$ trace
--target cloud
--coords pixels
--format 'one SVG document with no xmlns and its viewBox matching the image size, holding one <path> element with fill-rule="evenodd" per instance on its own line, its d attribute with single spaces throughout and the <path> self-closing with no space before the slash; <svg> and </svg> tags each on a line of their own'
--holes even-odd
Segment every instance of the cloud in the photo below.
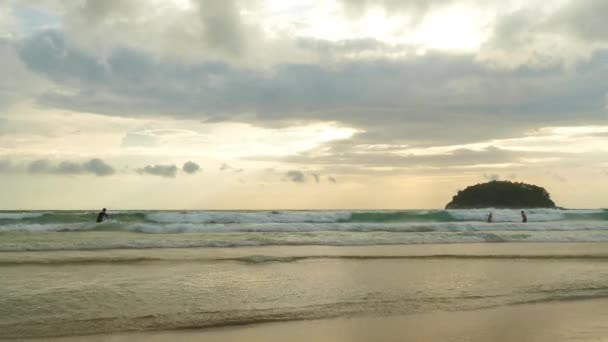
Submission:
<svg viewBox="0 0 608 342">
<path fill-rule="evenodd" d="M 107 164 L 103 160 L 95 158 L 83 163 L 83 167 L 85 171 L 96 174 L 98 176 L 102 176 L 114 174 L 115 172 L 114 168 Z"/>
<path fill-rule="evenodd" d="M 221 1 L 209 0 L 198 0 L 199 13 L 202 26 L 203 38 L 212 49 L 216 49 L 224 53 L 237 56 L 243 53 L 246 37 L 250 34 L 241 20 L 239 13 L 239 9 L 234 0 Z"/>
<path fill-rule="evenodd" d="M 407 1 L 397 0 L 340 0 L 346 11 L 349 15 L 360 16 L 364 15 L 371 9 L 383 8 L 388 15 L 406 15 L 408 23 L 413 26 L 419 24 L 430 11 L 447 6 L 458 1 L 452 0 L 411 0 Z"/>
<path fill-rule="evenodd" d="M 456 147 L 442 151 L 427 150 L 423 149 L 421 151 L 404 149 L 387 151 L 381 150 L 376 151 L 367 149 L 366 145 L 359 145 L 356 140 L 347 141 L 331 142 L 320 147 L 297 155 L 280 158 L 280 161 L 297 164 L 308 165 L 349 165 L 363 168 L 380 167 L 442 167 L 469 166 L 479 164 L 492 164 L 515 163 L 525 156 L 538 154 L 512 151 L 490 146 L 476 149 L 460 147 Z M 545 151 L 544 156 L 549 155 Z"/>
<path fill-rule="evenodd" d="M 533 52 L 545 64 L 541 69 L 529 61 L 506 70 L 495 66 L 496 59 L 483 53 L 520 53 L 519 49 L 545 41 L 544 33 L 556 34 L 566 40 L 603 42 L 603 26 L 590 23 L 588 28 L 581 28 L 582 13 L 590 15 L 601 12 L 602 1 L 571 3 L 544 13 L 537 5 L 523 6 L 521 11 L 501 10 L 491 38 L 479 52 L 458 53 L 433 51 L 418 55 L 409 53 L 409 47 L 370 38 L 354 39 L 323 39 L 305 36 L 291 37 L 299 49 L 327 57 L 306 64 L 292 58 L 264 68 L 250 68 L 234 62 L 233 55 L 246 54 L 252 38 L 242 33 L 249 28 L 242 5 L 231 2 L 224 6 L 200 0 L 183 13 L 167 8 L 166 26 L 150 16 L 143 0 L 103 2 L 85 1 L 80 5 L 58 4 L 55 10 L 65 15 L 65 25 L 59 28 L 33 32 L 24 39 L 6 46 L 26 71 L 55 84 L 51 89 L 37 92 L 34 101 L 46 108 L 143 118 L 163 116 L 209 122 L 246 122 L 268 127 L 287 126 L 304 122 L 331 121 L 361 130 L 340 158 L 336 157 L 339 150 L 330 145 L 332 157 L 314 159 L 325 165 L 359 160 L 367 166 L 387 165 L 394 160 L 398 166 L 420 165 L 455 166 L 458 159 L 466 163 L 466 149 L 446 156 L 426 157 L 377 152 L 357 155 L 359 145 L 385 144 L 418 146 L 445 145 L 516 136 L 547 125 L 592 123 L 605 119 L 606 94 L 605 77 L 608 72 L 608 51 L 594 45 L 593 49 L 577 49 L 590 55 L 567 72 L 551 59 L 563 55 L 548 49 L 548 54 Z M 397 16 L 414 14 L 422 17 L 446 6 L 468 4 L 460 1 L 391 1 L 344 0 L 341 4 L 360 15 L 379 5 Z M 196 58 L 185 61 L 159 57 L 159 53 L 181 37 L 192 47 L 191 34 L 182 32 L 181 22 L 190 24 L 213 58 Z M 122 147 L 154 147 L 164 141 L 161 135 L 147 131 L 127 132 L 122 141 Z M 142 23 L 150 20 L 150 29 L 163 27 L 162 34 L 148 42 L 141 37 L 152 37 Z M 332 58 L 341 55 L 368 54 L 379 51 L 375 58 Z M 492 157 L 512 162 L 518 158 L 498 151 Z M 87 48 L 83 42 L 97 42 L 95 36 L 102 36 L 98 49 Z M 469 150 L 470 159 L 482 160 L 480 151 Z M 116 32 L 120 25 L 126 33 L 115 38 L 107 32 Z M 525 44 L 528 30 L 534 38 L 532 44 Z M 113 41 L 105 48 L 105 39 L 124 39 L 122 43 Z M 438 129 L 438 120 L 451 129 Z M 388 55 L 408 52 L 396 58 Z M 562 27 L 555 18 L 564 18 Z M 505 60 L 514 60 L 511 55 L 504 55 Z M 443 163 L 432 158 L 445 159 Z"/>
<path fill-rule="evenodd" d="M 50 83 L 39 75 L 29 70 L 10 41 L 4 41 L 2 34 L 2 15 L 0 12 L 0 72 L 3 76 L 0 79 L 0 112 L 5 110 L 18 103 L 27 101 L 46 90 Z"/>
<path fill-rule="evenodd" d="M 511 1 L 489 1 L 473 3 L 467 0 L 438 0 L 434 1 L 414 0 L 409 1 L 389 0 L 372 1 L 368 0 L 340 0 L 347 14 L 359 19 L 372 11 L 380 9 L 388 19 L 397 17 L 402 31 L 407 32 L 424 30 L 425 19 L 436 15 L 440 18 L 449 18 L 450 10 L 458 9 L 464 12 L 469 11 L 466 22 L 487 33 L 488 37 L 479 37 L 481 46 L 471 53 L 475 54 L 479 61 L 500 68 L 517 68 L 521 67 L 544 68 L 555 66 L 571 66 L 587 59 L 596 51 L 604 49 L 608 46 L 608 30 L 603 23 L 604 13 L 608 12 L 608 2 L 601 0 L 577 1 L 563 1 L 555 3 L 531 2 L 516 4 Z M 444 36 L 448 35 L 453 22 L 444 22 L 438 30 L 444 30 Z M 483 13 L 484 23 L 475 23 L 475 13 Z M 453 19 L 458 20 L 459 16 L 455 15 Z"/>
<path fill-rule="evenodd" d="M 600 51 L 608 47 L 608 29 L 601 24 L 605 13 L 608 9 L 608 2 L 601 0 L 592 0 L 588 1 L 566 1 L 557 6 L 546 6 L 540 3 L 518 9 L 498 16 L 493 31 L 492 37 L 483 45 L 479 55 L 481 61 L 486 61 L 498 66 L 512 68 L 526 67 L 541 68 L 549 68 L 553 66 L 572 66 L 590 59 L 596 51 Z"/>
<path fill-rule="evenodd" d="M 601 0 L 588 0 L 583 2 L 579 1 L 570 1 L 564 7 L 557 11 L 548 21 L 547 27 L 551 29 L 555 32 L 559 32 L 565 35 L 573 35 L 578 38 L 591 43 L 597 42 L 608 43 L 608 28 L 602 24 L 602 20 L 606 12 L 608 12 L 608 2 Z"/>
<path fill-rule="evenodd" d="M 546 171 L 545 174 L 549 176 L 556 181 L 563 183 L 567 183 L 567 179 L 561 175 L 555 172 L 551 171 Z"/>
<path fill-rule="evenodd" d="M 0 159 L 0 173 L 6 173 L 11 171 L 12 169 L 12 165 L 10 161 L 5 159 Z"/>
<path fill-rule="evenodd" d="M 304 173 L 298 170 L 291 170 L 286 173 L 287 178 L 292 182 L 298 183 L 302 183 L 306 182 L 306 179 Z"/>
<path fill-rule="evenodd" d="M 53 168 L 51 164 L 48 160 L 44 159 L 40 159 L 32 162 L 28 165 L 28 171 L 31 173 L 50 173 Z"/>
<path fill-rule="evenodd" d="M 200 166 L 198 164 L 191 161 L 187 161 L 189 162 L 184 163 L 182 167 L 182 170 L 187 173 L 189 174 L 193 174 L 199 171 L 200 170 Z"/>
<path fill-rule="evenodd" d="M 539 72 L 532 69 L 496 70 L 479 63 L 473 55 L 457 55 L 438 52 L 396 60 L 355 61 L 325 65 L 285 64 L 265 69 L 245 69 L 222 63 L 175 63 L 168 60 L 156 59 L 142 51 L 130 49 L 113 50 L 108 57 L 102 60 L 76 49 L 60 31 L 45 31 L 26 40 L 20 47 L 20 56 L 30 69 L 57 83 L 55 90 L 42 93 L 37 97 L 38 103 L 46 107 L 121 116 L 145 117 L 166 115 L 179 119 L 195 119 L 210 122 L 241 121 L 263 126 L 289 125 L 298 122 L 333 121 L 364 130 L 368 140 L 430 143 L 463 142 L 492 137 L 508 137 L 536 127 L 569 123 L 575 115 L 579 123 L 594 122 L 605 117 L 605 76 L 608 71 L 608 54 L 599 52 L 574 72 L 565 73 L 558 67 Z M 140 132 L 127 134 L 123 140 L 124 147 L 158 144 L 157 137 Z M 436 120 L 442 120 L 451 130 L 437 130 Z M 270 102 L 268 94 L 276 94 Z"/>
<path fill-rule="evenodd" d="M 265 126 L 288 125 L 297 122 L 333 121 L 361 129 L 369 140 L 418 142 L 422 143 L 463 142 L 492 137 L 509 136 L 532 128 L 569 122 L 575 114 L 579 123 L 592 122 L 605 117 L 605 78 L 608 55 L 598 53 L 576 72 L 566 73 L 557 68 L 540 72 L 525 69 L 506 72 L 492 69 L 478 63 L 474 56 L 434 53 L 397 60 L 354 61 L 332 65 L 286 64 L 267 69 L 243 69 L 220 62 L 186 64 L 156 59 L 142 51 L 125 49 L 115 50 L 103 61 L 74 48 L 59 31 L 47 31 L 29 38 L 21 45 L 20 56 L 30 69 L 44 75 L 57 84 L 56 90 L 43 93 L 37 98 L 38 103 L 47 107 L 112 115 L 143 117 L 167 115 L 180 119 L 202 119 L 208 122 L 239 121 Z M 142 133 L 130 133 L 122 139 L 124 147 L 154 145 L 157 139 Z M 450 130 L 437 130 L 436 121 L 441 120 Z M 276 94 L 270 102 L 268 94 Z"/>
<path fill-rule="evenodd" d="M 59 163 L 57 167 L 54 170 L 55 173 L 62 174 L 81 174 L 83 173 L 85 169 L 84 169 L 83 165 L 73 162 L 68 161 L 64 161 Z"/>
<path fill-rule="evenodd" d="M 115 169 L 100 159 L 96 158 L 84 162 L 62 161 L 57 165 L 46 159 L 39 159 L 32 162 L 27 166 L 28 172 L 34 174 L 47 174 L 70 175 L 93 174 L 97 176 L 107 176 L 115 173 Z"/>
<path fill-rule="evenodd" d="M 130 147 L 148 147 L 157 146 L 159 143 L 159 139 L 155 136 L 147 134 L 144 132 L 128 132 L 123 138 L 121 143 L 121 147 L 129 148 Z"/>
<path fill-rule="evenodd" d="M 146 174 L 164 177 L 171 178 L 175 177 L 178 169 L 176 165 L 148 165 L 143 168 L 137 169 L 137 172 L 141 174 Z"/>
<path fill-rule="evenodd" d="M 159 0 L 107 0 L 103 1 L 85 0 L 79 2 L 47 1 L 45 7 L 60 16 L 62 29 L 74 45 L 90 54 L 104 55 L 110 51 L 124 47 L 142 50 L 156 57 L 173 59 L 178 61 L 205 60 L 209 61 L 228 60 L 235 63 L 252 64 L 264 59 L 271 58 L 260 46 L 275 48 L 275 53 L 284 49 L 282 39 L 266 39 L 259 9 L 260 1 L 248 1 L 244 2 L 232 0 L 219 1 L 215 0 L 194 0 L 177 3 Z M 32 0 L 31 3 L 40 6 Z"/>
<path fill-rule="evenodd" d="M 466 0 L 337 0 L 333 2 L 311 2 L 284 6 L 278 10 L 264 1 L 206 0 L 177 1 L 145 0 L 123 0 L 43 1 L 24 0 L 15 3 L 14 8 L 32 7 L 50 13 L 59 23 L 55 24 L 75 47 L 104 62 L 115 50 L 124 49 L 139 50 L 156 60 L 171 59 L 179 63 L 196 61 L 213 62 L 222 61 L 234 65 L 253 67 L 292 64 L 322 64 L 355 59 L 392 59 L 407 58 L 423 49 L 432 50 L 433 43 L 454 33 L 453 27 L 461 25 L 472 26 L 471 32 L 466 31 L 467 39 L 458 37 L 454 40 L 479 40 L 480 46 L 455 53 L 476 55 L 477 60 L 495 66 L 506 67 L 559 65 L 562 61 L 585 59 L 595 51 L 606 47 L 607 34 L 602 15 L 608 10 L 605 0 L 545 2 L 536 1 L 520 2 L 495 0 L 482 2 Z M 380 53 L 372 53 L 368 45 L 338 53 L 339 46 L 371 39 L 381 43 Z M 374 23 L 374 28 L 370 30 L 368 14 L 377 20 L 379 15 L 384 22 Z M 331 22 L 332 30 L 318 30 L 326 22 Z M 394 52 L 383 51 L 390 45 L 400 47 Z M 12 20 L 11 15 L 7 14 L 4 23 Z M 322 43 L 325 36 L 328 44 Z"/>
<path fill-rule="evenodd" d="M 236 173 L 240 173 L 241 172 L 245 170 L 241 168 L 236 168 L 231 166 L 226 163 L 223 163 L 220 167 L 220 171 L 232 171 Z"/>
<path fill-rule="evenodd" d="M 333 141 L 295 155 L 270 159 L 260 157 L 261 160 L 274 160 L 293 164 L 320 167 L 324 173 L 344 172 L 345 168 L 373 171 L 385 170 L 389 168 L 403 170 L 407 169 L 444 170 L 461 168 L 484 170 L 488 178 L 496 169 L 513 168 L 532 168 L 553 165 L 597 165 L 606 159 L 604 155 L 608 150 L 604 133 L 606 126 L 573 126 L 571 127 L 549 127 L 536 131 L 528 132 L 519 137 L 476 141 L 469 144 L 441 145 L 433 145 L 421 147 L 388 143 L 376 144 L 364 137 L 356 136 L 350 140 Z"/>
</svg>

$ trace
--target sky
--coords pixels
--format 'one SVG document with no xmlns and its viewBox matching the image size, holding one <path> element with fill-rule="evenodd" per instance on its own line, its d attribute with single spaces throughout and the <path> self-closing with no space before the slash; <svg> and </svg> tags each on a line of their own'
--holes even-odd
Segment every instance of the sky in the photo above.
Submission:
<svg viewBox="0 0 608 342">
<path fill-rule="evenodd" d="M 571 208 L 608 208 L 608 27 L 604 21 L 608 1 L 438 0 L 104 0 L 0 0 L 0 209 L 263 209 L 360 209 L 441 208 L 465 186 L 492 180 L 527 182 L 545 187 L 558 205 Z"/>
</svg>

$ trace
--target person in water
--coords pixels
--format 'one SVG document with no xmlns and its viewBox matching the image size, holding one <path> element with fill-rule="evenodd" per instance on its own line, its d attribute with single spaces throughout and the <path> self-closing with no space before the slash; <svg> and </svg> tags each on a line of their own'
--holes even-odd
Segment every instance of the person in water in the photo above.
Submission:
<svg viewBox="0 0 608 342">
<path fill-rule="evenodd" d="M 493 214 L 494 213 L 490 212 L 487 217 L 487 221 L 488 223 L 492 223 L 493 221 Z"/>
<path fill-rule="evenodd" d="M 109 216 L 106 211 L 106 208 L 103 208 L 101 212 L 98 214 L 96 222 L 99 223 L 103 221 L 105 219 L 109 219 Z"/>
<path fill-rule="evenodd" d="M 521 211 L 522 221 L 524 223 L 526 223 L 528 219 L 527 220 L 527 216 L 526 214 L 523 210 Z"/>
</svg>

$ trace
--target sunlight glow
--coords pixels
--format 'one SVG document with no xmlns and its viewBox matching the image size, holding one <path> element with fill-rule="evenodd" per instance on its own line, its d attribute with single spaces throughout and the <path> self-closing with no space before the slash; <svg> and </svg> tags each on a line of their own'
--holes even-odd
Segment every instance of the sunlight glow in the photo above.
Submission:
<svg viewBox="0 0 608 342">
<path fill-rule="evenodd" d="M 452 8 L 433 13 L 426 18 L 419 27 L 407 35 L 406 41 L 418 45 L 433 49 L 448 50 L 476 50 L 483 42 L 487 38 L 483 28 L 487 23 L 483 21 L 481 12 L 465 8 Z"/>
<path fill-rule="evenodd" d="M 172 0 L 176 8 L 183 11 L 191 10 L 192 9 L 194 5 L 193 6 L 192 0 Z"/>
<path fill-rule="evenodd" d="M 475 50 L 487 39 L 486 27 L 490 24 L 488 17 L 481 10 L 459 6 L 448 7 L 428 14 L 419 24 L 415 25 L 406 16 L 389 13 L 377 8 L 371 9 L 359 18 L 350 18 L 344 15 L 335 7 L 326 7 L 325 11 L 318 13 L 314 16 L 298 17 L 301 28 L 296 33 L 300 36 L 332 41 L 338 41 L 362 39 L 373 39 L 391 45 L 402 45 L 417 46 L 419 52 L 423 52 L 427 49 L 454 50 Z"/>
</svg>

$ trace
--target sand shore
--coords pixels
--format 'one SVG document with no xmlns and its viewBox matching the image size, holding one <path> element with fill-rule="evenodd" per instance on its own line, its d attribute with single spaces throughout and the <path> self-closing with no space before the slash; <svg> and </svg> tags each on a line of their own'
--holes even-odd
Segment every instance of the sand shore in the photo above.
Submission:
<svg viewBox="0 0 608 342">
<path fill-rule="evenodd" d="M 298 246 L 221 249 L 158 249 L 92 251 L 0 252 L 0 339 L 36 339 L 46 341 L 161 341 L 171 340 L 238 341 L 491 341 L 600 341 L 608 339 L 608 276 L 606 243 L 577 243 L 543 244 L 502 244 L 367 246 L 362 247 Z"/>
<path fill-rule="evenodd" d="M 273 323 L 202 330 L 188 330 L 117 334 L 48 339 L 44 341 L 67 342 L 84 340 L 96 342 L 151 341 L 250 341 L 416 341 L 578 341 L 608 341 L 608 299 L 575 301 L 517 305 L 488 309 L 454 312 L 443 312 L 391 317 L 379 317 L 347 318 Z"/>
</svg>

